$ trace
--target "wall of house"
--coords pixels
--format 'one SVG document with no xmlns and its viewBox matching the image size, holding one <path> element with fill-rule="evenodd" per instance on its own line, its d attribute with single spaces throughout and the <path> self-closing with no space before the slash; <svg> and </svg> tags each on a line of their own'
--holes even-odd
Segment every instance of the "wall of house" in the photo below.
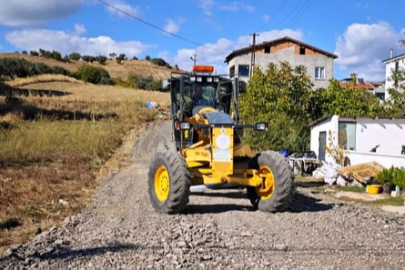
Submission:
<svg viewBox="0 0 405 270">
<path fill-rule="evenodd" d="M 382 154 L 366 152 L 349 151 L 348 150 L 347 155 L 350 160 L 350 164 L 353 165 L 365 163 L 370 162 L 377 162 L 384 166 L 388 168 L 392 166 L 397 167 L 405 167 L 405 156 L 397 155 L 382 155 Z"/>
<path fill-rule="evenodd" d="M 264 53 L 255 53 L 255 62 L 256 66 L 260 67 L 263 71 L 267 69 L 269 63 L 278 63 L 282 61 L 287 61 L 293 65 L 291 66 L 303 65 L 307 67 L 307 73 L 311 78 L 314 85 L 314 89 L 322 87 L 328 87 L 329 81 L 333 76 L 333 69 L 334 59 L 321 54 L 309 53 L 312 50 L 307 49 L 308 54 L 304 55 L 300 55 L 296 48 L 298 46 L 290 46 L 276 51 L 268 54 Z M 228 63 L 228 72 L 231 66 L 235 66 L 235 74 L 238 74 L 238 65 L 250 65 L 251 61 L 251 53 L 247 53 L 242 55 L 236 56 Z M 325 67 L 325 80 L 315 80 L 315 67 Z M 239 78 L 247 82 L 250 78 L 248 76 Z"/>
<path fill-rule="evenodd" d="M 340 117 L 336 115 L 327 120 L 311 127 L 311 150 L 315 152 L 319 158 L 319 133 L 323 131 L 327 131 L 327 142 L 329 145 L 329 131 L 331 131 L 333 144 L 338 146 L 339 122 L 356 122 L 356 144 L 355 151 L 347 151 L 351 164 L 354 165 L 366 162 L 376 161 L 387 167 L 393 166 L 405 166 L 405 155 L 401 155 L 402 145 L 405 145 L 405 119 L 382 119 L 356 118 L 358 119 Z M 326 153 L 325 161 L 330 163 L 334 162 L 333 158 Z M 376 153 L 370 152 L 371 148 L 380 145 L 377 149 Z"/>
<path fill-rule="evenodd" d="M 405 119 L 376 119 L 360 118 L 355 121 L 357 122 L 356 129 L 356 150 L 360 152 L 369 152 L 374 146 L 380 145 L 377 149 L 377 153 L 389 155 L 400 155 L 401 153 L 402 145 L 405 145 Z"/>
<path fill-rule="evenodd" d="M 326 132 L 326 141 L 327 143 L 331 140 L 336 146 L 338 142 L 338 137 L 334 135 L 337 134 L 339 117 L 337 116 L 332 116 L 332 117 L 328 119 L 323 122 L 311 127 L 310 149 L 315 152 L 318 158 L 319 158 L 319 136 L 321 132 Z M 330 155 L 326 153 L 325 157 L 325 161 L 329 163 L 333 163 L 334 159 Z M 330 138 L 330 135 L 332 135 L 332 138 Z"/>
<path fill-rule="evenodd" d="M 396 61 L 388 61 L 386 64 L 385 89 L 385 98 L 386 100 L 390 99 L 390 96 L 387 90 L 393 87 L 393 82 L 389 80 L 391 78 L 392 74 L 392 70 L 395 70 L 395 63 L 398 62 L 398 67 L 401 68 L 405 68 L 405 57 L 401 59 L 399 59 Z"/>
</svg>

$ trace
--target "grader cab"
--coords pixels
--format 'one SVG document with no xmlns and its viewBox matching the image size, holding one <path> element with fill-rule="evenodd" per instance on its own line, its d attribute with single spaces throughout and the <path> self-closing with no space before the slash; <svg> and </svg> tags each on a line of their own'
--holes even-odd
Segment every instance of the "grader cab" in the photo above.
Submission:
<svg viewBox="0 0 405 270">
<path fill-rule="evenodd" d="M 240 122 L 238 106 L 238 94 L 245 91 L 244 83 L 235 78 L 231 80 L 220 76 L 212 75 L 213 67 L 209 66 L 194 66 L 192 73 L 173 73 L 170 79 L 164 82 L 164 86 L 170 89 L 171 99 L 172 129 L 173 146 L 158 147 L 149 168 L 148 185 L 150 198 L 153 208 L 158 212 L 168 214 L 180 213 L 186 209 L 190 194 L 190 186 L 198 185 L 232 184 L 246 187 L 248 197 L 255 208 L 268 212 L 282 211 L 289 207 L 294 191 L 294 176 L 285 157 L 275 151 L 265 151 L 254 155 L 249 145 L 244 145 L 241 141 L 242 130 L 247 128 L 262 131 L 267 130 L 267 123 L 261 122 L 245 125 Z"/>
</svg>

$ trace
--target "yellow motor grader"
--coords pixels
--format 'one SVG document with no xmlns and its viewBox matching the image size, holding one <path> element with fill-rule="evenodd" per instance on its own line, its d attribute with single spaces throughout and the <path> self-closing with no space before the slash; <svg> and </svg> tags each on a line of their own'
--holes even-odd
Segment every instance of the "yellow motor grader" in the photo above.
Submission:
<svg viewBox="0 0 405 270">
<path fill-rule="evenodd" d="M 158 212 L 168 214 L 180 213 L 186 209 L 190 194 L 190 186 L 198 185 L 232 184 L 246 187 L 248 197 L 255 208 L 267 212 L 274 212 L 286 210 L 291 202 L 294 190 L 294 175 L 285 157 L 277 152 L 271 151 L 265 151 L 254 155 L 250 147 L 241 143 L 242 130 L 248 128 L 260 131 L 267 131 L 267 123 L 259 122 L 248 125 L 240 123 L 238 104 L 238 93 L 245 91 L 245 84 L 236 78 L 230 79 L 212 74 L 214 68 L 210 66 L 194 66 L 192 73 L 172 73 L 170 79 L 164 81 L 164 88 L 170 89 L 171 99 L 172 129 L 173 145 L 157 148 L 149 168 L 148 185 L 150 200 L 154 209 Z"/>
</svg>

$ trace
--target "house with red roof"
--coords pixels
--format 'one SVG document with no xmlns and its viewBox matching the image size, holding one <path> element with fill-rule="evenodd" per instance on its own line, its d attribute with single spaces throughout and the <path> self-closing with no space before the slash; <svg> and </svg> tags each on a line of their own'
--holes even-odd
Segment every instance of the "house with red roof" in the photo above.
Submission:
<svg viewBox="0 0 405 270">
<path fill-rule="evenodd" d="M 314 46 L 286 36 L 285 37 L 253 45 L 236 50 L 230 53 L 225 59 L 225 63 L 227 63 L 228 71 L 231 77 L 237 76 L 242 80 L 247 82 L 252 74 L 252 67 L 258 67 L 265 71 L 269 63 L 279 63 L 283 61 L 287 61 L 293 66 L 304 65 L 307 69 L 307 73 L 311 78 L 314 90 L 321 87 L 326 88 L 329 84 L 329 80 L 333 78 L 333 73 L 334 61 L 338 56 Z"/>
</svg>

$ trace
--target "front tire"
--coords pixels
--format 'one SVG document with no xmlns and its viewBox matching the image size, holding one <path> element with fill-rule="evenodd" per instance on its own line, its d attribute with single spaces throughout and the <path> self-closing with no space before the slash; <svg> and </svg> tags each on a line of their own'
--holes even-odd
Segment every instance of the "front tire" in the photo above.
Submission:
<svg viewBox="0 0 405 270">
<path fill-rule="evenodd" d="M 189 201 L 190 189 L 191 182 L 190 181 L 190 172 L 188 171 L 186 163 L 184 159 L 179 153 L 168 150 L 169 149 L 158 148 L 152 160 L 152 162 L 149 168 L 148 181 L 148 188 L 151 202 L 153 207 L 157 212 L 165 214 L 175 214 L 184 211 Z"/>
<path fill-rule="evenodd" d="M 290 206 L 294 192 L 294 175 L 286 158 L 277 152 L 271 151 L 266 151 L 258 154 L 249 161 L 249 168 L 258 170 L 263 177 L 264 181 L 263 185 L 259 187 L 247 187 L 248 196 L 253 206 L 257 209 L 267 212 L 277 212 L 286 210 Z"/>
</svg>

